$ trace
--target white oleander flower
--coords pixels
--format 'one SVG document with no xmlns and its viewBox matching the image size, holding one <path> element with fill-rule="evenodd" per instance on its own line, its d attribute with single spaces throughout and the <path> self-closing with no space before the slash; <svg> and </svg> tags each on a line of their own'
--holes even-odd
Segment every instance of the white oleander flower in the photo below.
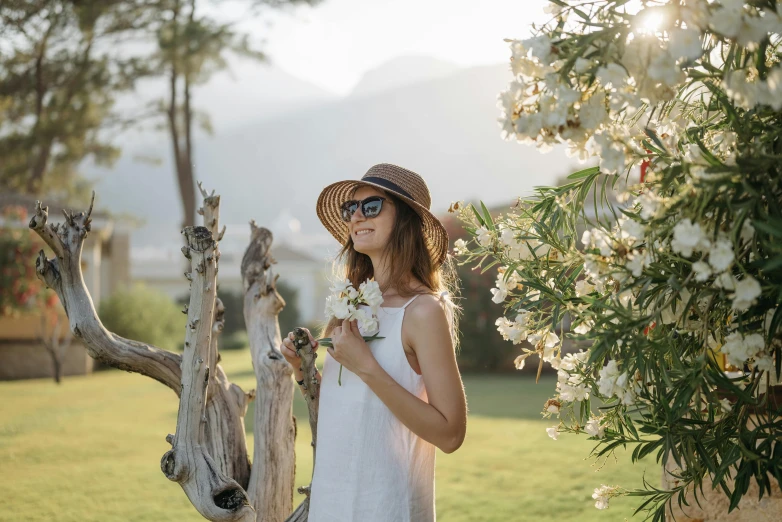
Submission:
<svg viewBox="0 0 782 522">
<path fill-rule="evenodd" d="M 514 322 L 504 317 L 498 318 L 495 322 L 497 329 L 505 340 L 509 340 L 514 344 L 518 344 L 526 340 L 528 335 L 527 326 L 529 319 L 530 313 L 525 310 L 521 310 L 517 315 Z"/>
<path fill-rule="evenodd" d="M 352 286 L 352 285 L 349 279 L 345 278 L 346 279 L 338 279 L 333 281 L 329 291 L 337 296 L 341 293 L 345 291 Z"/>
<path fill-rule="evenodd" d="M 383 297 L 378 283 L 373 278 L 360 284 L 361 297 L 363 301 L 373 309 L 379 306 L 383 301 Z"/>
<path fill-rule="evenodd" d="M 722 288 L 726 290 L 734 290 L 736 281 L 734 277 L 729 273 L 725 272 L 717 276 L 714 282 L 714 286 L 718 288 Z"/>
<path fill-rule="evenodd" d="M 709 251 L 709 263 L 715 272 L 722 272 L 728 269 L 734 260 L 734 253 L 733 246 L 730 240 L 726 238 L 720 238 L 711 247 Z"/>
<path fill-rule="evenodd" d="M 584 427 L 584 431 L 589 435 L 593 437 L 599 438 L 603 438 L 604 436 L 605 427 L 601 423 L 602 418 L 595 417 L 591 417 Z"/>
<path fill-rule="evenodd" d="M 596 500 L 595 505 L 596 509 L 607 509 L 609 506 L 609 499 L 616 495 L 617 487 L 613 487 L 605 485 L 601 485 L 599 488 L 595 488 L 592 498 Z"/>
<path fill-rule="evenodd" d="M 625 268 L 635 277 L 640 277 L 645 266 L 647 266 L 651 260 L 647 250 L 646 252 L 641 252 L 637 250 L 628 253 L 625 264 Z"/>
<path fill-rule="evenodd" d="M 533 353 L 531 352 L 517 356 L 514 360 L 515 369 L 520 370 L 524 368 L 526 358 L 530 356 Z"/>
<path fill-rule="evenodd" d="M 754 365 L 758 370 L 770 373 L 775 371 L 775 362 L 773 358 L 767 354 L 763 354 L 763 355 L 755 357 Z"/>
<path fill-rule="evenodd" d="M 677 59 L 695 60 L 703 54 L 701 38 L 701 33 L 698 29 L 690 28 L 683 29 L 681 28 L 675 28 L 669 31 L 669 39 L 668 48 L 670 55 Z"/>
<path fill-rule="evenodd" d="M 476 231 L 476 237 L 479 244 L 484 247 L 489 247 L 492 243 L 493 236 L 492 232 L 485 227 L 481 225 Z"/>
<path fill-rule="evenodd" d="M 528 339 L 531 344 L 535 345 L 538 349 L 542 351 L 542 359 L 547 362 L 551 362 L 557 347 L 560 343 L 560 338 L 553 332 L 547 329 L 534 332 L 528 335 Z"/>
<path fill-rule="evenodd" d="M 358 309 L 351 315 L 351 320 L 357 320 L 359 330 L 362 335 L 369 336 L 373 335 L 379 331 L 379 325 L 377 320 L 370 311 L 363 309 Z"/>
<path fill-rule="evenodd" d="M 762 335 L 756 333 L 745 336 L 738 332 L 733 332 L 726 336 L 725 341 L 721 348 L 721 352 L 727 356 L 727 362 L 732 365 L 740 368 L 743 367 L 744 363 L 758 355 L 765 348 L 765 343 Z"/>
<path fill-rule="evenodd" d="M 330 306 L 329 308 L 327 304 L 327 314 L 335 317 L 339 319 L 347 319 L 355 309 L 349 302 L 348 298 L 335 298 L 333 295 L 326 299 L 331 299 Z"/>
<path fill-rule="evenodd" d="M 606 121 L 608 117 L 608 113 L 606 107 L 606 100 L 603 90 L 598 90 L 585 102 L 582 103 L 579 110 L 579 119 L 582 127 L 586 129 L 593 130 L 600 128 Z"/>
<path fill-rule="evenodd" d="M 627 77 L 627 73 L 621 65 L 614 63 L 610 63 L 605 66 L 598 68 L 596 75 L 599 82 L 606 88 L 618 89 L 624 82 Z"/>
<path fill-rule="evenodd" d="M 591 284 L 584 279 L 580 279 L 582 280 L 577 281 L 575 285 L 575 291 L 577 297 L 582 297 L 591 293 L 595 291 L 595 286 Z"/>
<path fill-rule="evenodd" d="M 722 86 L 729 97 L 738 105 L 743 108 L 748 109 L 754 108 L 759 102 L 761 97 L 761 84 L 757 81 L 748 81 L 747 75 L 749 71 L 755 72 L 751 69 L 737 69 L 726 73 L 723 79 Z"/>
<path fill-rule="evenodd" d="M 602 229 L 598 228 L 594 228 L 589 230 L 585 230 L 582 236 L 581 241 L 587 249 L 592 249 L 596 248 L 600 250 L 600 254 L 605 257 L 610 256 L 613 252 L 613 242 L 609 235 Z"/>
<path fill-rule="evenodd" d="M 741 280 L 735 281 L 734 292 L 730 297 L 733 299 L 732 308 L 736 310 L 742 311 L 747 309 L 756 302 L 756 298 L 760 296 L 762 291 L 760 285 L 756 279 L 749 275 L 747 275 Z"/>
<path fill-rule="evenodd" d="M 507 253 L 510 258 L 516 260 L 526 260 L 532 258 L 532 250 L 541 246 L 543 244 L 538 240 L 534 239 L 520 240 L 516 238 L 516 234 L 528 235 L 520 231 L 510 228 L 502 222 L 499 226 L 500 230 L 500 241 L 508 248 Z"/>
<path fill-rule="evenodd" d="M 702 30 L 708 29 L 710 14 L 708 0 L 687 0 L 686 5 L 682 6 L 680 11 L 682 19 L 688 27 L 698 28 Z"/>
<path fill-rule="evenodd" d="M 577 334 L 584 335 L 590 331 L 594 325 L 594 321 L 590 320 L 585 320 L 575 327 L 573 331 Z"/>
<path fill-rule="evenodd" d="M 459 255 L 463 255 L 469 252 L 468 251 L 467 244 L 465 240 L 460 238 L 455 241 L 454 246 L 454 254 L 458 256 Z"/>
<path fill-rule="evenodd" d="M 576 59 L 573 69 L 578 73 L 582 74 L 588 71 L 592 67 L 593 63 L 592 61 L 580 57 Z"/>
<path fill-rule="evenodd" d="M 770 106 L 777 111 L 782 110 L 782 66 L 777 66 L 767 73 L 765 87 L 764 91 L 761 96 L 762 102 Z"/>
<path fill-rule="evenodd" d="M 712 274 L 711 268 L 708 263 L 702 261 L 698 261 L 692 264 L 692 268 L 695 273 L 695 280 L 699 282 L 703 282 L 707 280 Z"/>
<path fill-rule="evenodd" d="M 640 214 L 643 219 L 648 220 L 654 218 L 661 204 L 661 199 L 656 194 L 646 189 L 637 199 L 636 201 L 640 206 Z"/>
<path fill-rule="evenodd" d="M 505 279 L 505 270 L 499 272 L 496 281 L 496 287 L 489 290 L 492 292 L 492 301 L 498 304 L 502 303 L 508 296 L 508 292 L 515 289 L 519 283 L 519 278 L 515 271 Z"/>
<path fill-rule="evenodd" d="M 676 59 L 667 52 L 659 52 L 652 60 L 648 72 L 649 77 L 654 80 L 661 82 L 665 87 L 674 87 L 686 79 L 686 75 L 676 63 Z"/>
<path fill-rule="evenodd" d="M 530 55 L 538 59 L 542 64 L 550 64 L 552 42 L 550 38 L 546 35 L 539 35 L 537 36 L 521 41 L 522 46 L 529 51 Z"/>
<path fill-rule="evenodd" d="M 713 30 L 723 36 L 730 38 L 735 38 L 738 34 L 741 28 L 744 1 L 727 1 L 723 0 L 718 8 L 711 11 L 709 24 Z"/>
<path fill-rule="evenodd" d="M 578 402 L 587 400 L 589 397 L 589 387 L 583 381 L 583 376 L 576 374 L 571 374 L 563 368 L 563 362 L 571 355 L 567 355 L 559 364 L 557 390 L 561 399 L 566 402 Z"/>
<path fill-rule="evenodd" d="M 671 247 L 676 253 L 680 253 L 685 257 L 690 257 L 695 249 L 701 249 L 706 245 L 708 241 L 700 225 L 692 222 L 689 218 L 686 218 L 674 227 L 673 232 L 673 238 L 671 241 Z"/>
</svg>

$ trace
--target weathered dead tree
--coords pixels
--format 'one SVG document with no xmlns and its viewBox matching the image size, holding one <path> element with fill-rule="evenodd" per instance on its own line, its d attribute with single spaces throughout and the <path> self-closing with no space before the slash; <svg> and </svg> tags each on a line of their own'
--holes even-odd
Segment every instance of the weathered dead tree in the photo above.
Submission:
<svg viewBox="0 0 782 522">
<path fill-rule="evenodd" d="M 72 334 L 83 342 L 90 356 L 113 367 L 151 377 L 172 389 L 180 398 L 176 432 L 165 437 L 172 446 L 161 458 L 161 469 L 168 478 L 179 483 L 195 508 L 209 521 L 306 521 L 308 515 L 309 487 L 299 489 L 308 497 L 293 513 L 296 423 L 292 413 L 293 392 L 292 370 L 279 351 L 281 340 L 277 316 L 286 304 L 277 291 L 270 249 L 273 237 L 268 230 L 251 223 L 251 240 L 241 266 L 245 296 L 244 310 L 257 389 L 246 393 L 229 381 L 220 364 L 217 340 L 223 325 L 224 306 L 216 296 L 220 252 L 218 246 L 226 227 L 218 233 L 220 196 L 208 193 L 199 185 L 203 198 L 203 226 L 185 227 L 186 246 L 181 249 L 191 265 L 185 276 L 190 282 L 190 301 L 183 311 L 188 317 L 183 355 L 121 337 L 108 331 L 99 320 L 81 273 L 80 260 L 84 240 L 89 231 L 95 193 L 87 213 L 65 213 L 65 223 L 48 225 L 48 210 L 38 202 L 29 227 L 39 234 L 56 255 L 49 260 L 42 249 L 36 261 L 37 276 L 56 291 L 66 312 Z M 300 349 L 303 355 L 303 368 L 308 379 L 307 399 L 312 435 L 313 457 L 316 438 L 318 382 L 315 377 L 315 354 L 306 342 Z M 255 399 L 254 452 L 252 466 L 247 455 L 244 419 L 249 402 Z"/>
</svg>

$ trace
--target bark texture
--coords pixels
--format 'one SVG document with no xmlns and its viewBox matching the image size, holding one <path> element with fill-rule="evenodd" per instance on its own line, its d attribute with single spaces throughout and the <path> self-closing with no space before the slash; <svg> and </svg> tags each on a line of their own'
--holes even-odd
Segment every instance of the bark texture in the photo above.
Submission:
<svg viewBox="0 0 782 522">
<path fill-rule="evenodd" d="M 217 245 L 207 227 L 185 227 L 184 232 L 187 242 L 185 255 L 191 262 L 191 291 L 182 367 L 180 403 L 177 420 L 177 430 L 171 442 L 173 447 L 161 458 L 161 468 L 168 479 L 179 483 L 194 506 L 205 518 L 215 521 L 250 521 L 255 519 L 255 513 L 243 488 L 238 482 L 221 473 L 207 449 L 205 432 L 207 423 L 206 406 L 210 377 L 210 370 L 216 363 L 216 354 L 212 354 L 212 342 L 214 310 L 216 291 Z"/>
<path fill-rule="evenodd" d="M 277 316 L 286 303 L 276 290 L 275 283 L 277 278 L 272 271 L 273 260 L 269 253 L 272 240 L 272 232 L 258 226 L 251 222 L 251 240 L 241 264 L 244 295 L 244 314 L 257 386 L 255 403 L 254 462 L 250 478 L 249 493 L 254 505 L 263 507 L 263 512 L 258 514 L 258 521 L 268 522 L 285 520 L 292 510 L 295 469 L 295 441 L 296 429 L 292 411 L 293 396 L 292 369 L 279 350 L 281 342 Z"/>
</svg>

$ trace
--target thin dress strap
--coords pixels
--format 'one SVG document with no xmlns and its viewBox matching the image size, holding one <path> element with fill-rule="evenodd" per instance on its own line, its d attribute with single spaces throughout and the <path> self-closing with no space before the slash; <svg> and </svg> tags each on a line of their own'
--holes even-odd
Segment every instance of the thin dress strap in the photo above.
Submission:
<svg viewBox="0 0 782 522">
<path fill-rule="evenodd" d="M 401 307 L 403 309 L 405 309 L 411 302 L 417 298 L 419 294 L 417 294 Z"/>
</svg>

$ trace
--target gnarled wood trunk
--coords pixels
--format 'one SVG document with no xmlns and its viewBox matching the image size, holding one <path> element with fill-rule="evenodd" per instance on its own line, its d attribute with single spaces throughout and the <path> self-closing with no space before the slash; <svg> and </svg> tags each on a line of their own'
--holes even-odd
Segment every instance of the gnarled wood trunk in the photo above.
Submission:
<svg viewBox="0 0 782 522">
<path fill-rule="evenodd" d="M 204 217 L 204 226 L 184 228 L 187 244 L 182 250 L 190 261 L 191 270 L 185 274 L 191 285 L 190 301 L 183 311 L 188 315 L 184 353 L 180 355 L 143 343 L 123 338 L 108 331 L 99 319 L 81 273 L 80 260 L 84 240 L 90 229 L 94 195 L 88 211 L 75 214 L 65 213 L 65 222 L 57 225 L 48 224 L 48 210 L 38 202 L 29 227 L 41 236 L 56 256 L 48 260 L 42 249 L 36 261 L 37 276 L 56 291 L 65 309 L 73 335 L 81 340 L 92 357 L 117 368 L 146 375 L 171 388 L 180 398 L 176 433 L 165 438 L 173 447 L 161 458 L 161 469 L 168 478 L 179 483 L 193 505 L 206 519 L 216 521 L 252 521 L 279 522 L 285 520 L 307 521 L 309 496 L 292 514 L 295 461 L 294 447 L 296 426 L 292 413 L 293 389 L 292 370 L 279 351 L 281 338 L 277 318 L 285 303 L 276 290 L 269 251 L 272 241 L 271 232 L 251 223 L 252 238 L 242 262 L 242 274 L 245 294 L 244 311 L 258 391 L 245 392 L 229 381 L 219 362 L 217 339 L 222 329 L 224 308 L 216 294 L 220 252 L 218 246 L 225 229 L 218 233 L 220 196 L 205 193 L 199 184 L 204 200 L 199 212 Z M 244 420 L 249 401 L 255 399 L 254 456 L 251 467 L 247 453 Z M 315 444 L 318 384 L 313 377 L 307 399 Z M 305 375 L 314 375 L 314 355 L 302 347 Z M 309 494 L 308 486 L 301 491 Z"/>
</svg>

